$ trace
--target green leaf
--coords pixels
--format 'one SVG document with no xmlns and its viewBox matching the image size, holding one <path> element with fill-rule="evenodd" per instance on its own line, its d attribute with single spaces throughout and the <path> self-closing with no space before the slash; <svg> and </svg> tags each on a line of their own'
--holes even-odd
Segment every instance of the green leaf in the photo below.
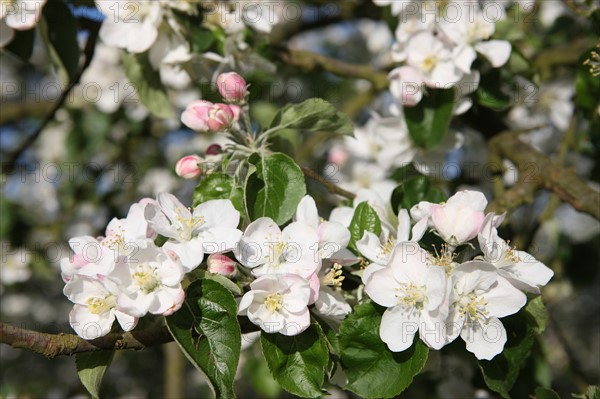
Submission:
<svg viewBox="0 0 600 399">
<path fill-rule="evenodd" d="M 133 84 L 140 100 L 152 114 L 160 118 L 171 118 L 174 114 L 171 104 L 167 97 L 166 90 L 162 84 L 158 71 L 153 68 L 149 62 L 147 54 L 129 54 L 122 51 L 122 60 L 127 77 Z"/>
<path fill-rule="evenodd" d="M 173 315 L 166 318 L 168 328 L 175 340 L 192 363 L 207 376 L 209 382 L 217 398 L 234 398 L 233 384 L 241 349 L 241 335 L 240 328 L 237 318 L 237 307 L 234 297 L 226 288 L 212 280 L 206 279 L 193 282 L 187 289 L 186 300 L 183 307 Z"/>
<path fill-rule="evenodd" d="M 290 220 L 294 214 L 300 201 L 306 193 L 306 187 L 303 172 L 293 159 L 283 153 L 275 153 L 268 156 L 260 157 L 251 157 L 250 161 L 256 166 L 256 172 L 249 175 L 246 184 L 246 198 L 249 212 L 253 219 L 261 217 L 270 217 L 279 225 L 283 224 Z"/>
<path fill-rule="evenodd" d="M 486 107 L 499 111 L 504 110 L 511 106 L 511 96 L 505 92 L 503 90 L 504 83 L 507 81 L 507 77 L 501 76 L 501 70 L 497 69 L 492 69 L 481 77 L 480 84 L 476 92 L 476 96 L 478 103 Z"/>
<path fill-rule="evenodd" d="M 200 268 L 197 268 L 185 276 L 192 281 L 203 279 L 209 279 L 215 281 L 221 285 L 229 290 L 232 294 L 237 295 L 242 295 L 243 293 L 242 289 L 236 283 L 224 276 L 219 274 L 214 274 Z"/>
<path fill-rule="evenodd" d="M 329 359 L 327 346 L 324 335 L 319 325 L 313 323 L 308 329 L 296 336 L 286 336 L 278 333 L 272 334 L 261 332 L 261 344 L 266 361 L 275 380 L 287 391 L 298 396 L 308 398 L 318 397 L 322 395 L 322 386 L 324 382 L 325 369 Z"/>
<path fill-rule="evenodd" d="M 424 199 L 425 195 L 429 192 L 430 186 L 429 178 L 425 176 L 415 176 L 410 178 L 409 178 L 396 187 L 392 193 L 392 206 L 395 211 L 398 212 L 400 208 L 409 209 Z"/>
<path fill-rule="evenodd" d="M 354 308 L 354 313 L 350 314 L 341 324 L 339 334 L 341 349 L 341 363 L 348 378 L 348 383 L 344 388 L 366 398 L 388 398 L 398 395 L 410 385 L 414 377 L 424 368 L 428 355 L 428 349 L 417 337 L 411 347 L 405 351 L 396 353 L 389 350 L 386 344 L 379 338 L 379 329 L 382 315 L 385 309 L 368 302 L 359 305 Z"/>
<path fill-rule="evenodd" d="M 318 98 L 314 98 L 305 101 L 299 104 L 288 104 L 277 113 L 270 125 L 270 129 L 278 130 L 287 128 L 308 130 L 315 131 L 327 131 L 350 135 L 354 130 L 352 122 L 346 115 L 338 111 L 333 105 L 326 101 Z"/>
<path fill-rule="evenodd" d="M 348 247 L 357 253 L 356 241 L 358 241 L 362 238 L 365 231 L 369 231 L 378 236 L 381 234 L 381 222 L 379 217 L 373 208 L 365 201 L 360 203 L 356 208 L 352 219 L 349 228 L 351 234 L 351 238 Z"/>
<path fill-rule="evenodd" d="M 79 61 L 81 53 L 77 39 L 77 22 L 70 10 L 64 2 L 57 0 L 50 0 L 43 8 L 42 13 L 47 26 L 47 36 L 48 40 L 65 70 L 71 82 L 75 80 L 79 69 Z"/>
<path fill-rule="evenodd" d="M 489 388 L 506 398 L 510 398 L 509 392 L 518 378 L 521 368 L 529 356 L 536 337 L 544 330 L 547 322 L 547 314 L 539 296 L 530 301 L 520 312 L 515 315 L 502 319 L 503 324 L 507 332 L 507 340 L 503 352 L 489 361 L 485 360 L 478 361 L 486 383 Z"/>
<path fill-rule="evenodd" d="M 115 352 L 111 350 L 112 351 L 102 351 L 86 353 L 77 353 L 75 361 L 78 374 L 81 381 L 84 386 L 93 398 L 99 398 L 99 392 L 103 377 L 111 363 Z"/>
<path fill-rule="evenodd" d="M 410 136 L 416 145 L 425 149 L 432 149 L 441 143 L 448 129 L 452 116 L 454 105 L 454 89 L 430 89 L 420 102 L 415 107 L 405 107 L 404 112 Z"/>
<path fill-rule="evenodd" d="M 240 187 L 234 187 L 233 178 L 223 173 L 212 173 L 202 179 L 194 190 L 193 199 L 193 206 L 196 206 L 206 201 L 218 199 L 230 199 L 237 210 L 243 213 L 243 189 Z"/>
<path fill-rule="evenodd" d="M 560 397 L 556 392 L 552 390 L 547 388 L 540 387 L 535 389 L 535 399 L 560 399 Z"/>
</svg>

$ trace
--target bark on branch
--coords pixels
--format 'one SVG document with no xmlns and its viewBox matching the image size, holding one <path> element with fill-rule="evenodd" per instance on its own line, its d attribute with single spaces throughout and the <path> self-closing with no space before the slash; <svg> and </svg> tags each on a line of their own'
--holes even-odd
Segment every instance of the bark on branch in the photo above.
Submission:
<svg viewBox="0 0 600 399">
<path fill-rule="evenodd" d="M 118 350 L 129 349 L 139 350 L 150 346 L 169 342 L 174 340 L 166 327 L 162 326 L 145 330 L 133 331 L 125 333 L 111 333 L 105 336 L 89 341 L 72 334 L 51 334 L 25 329 L 5 323 L 0 323 L 0 343 L 8 344 L 14 348 L 27 349 L 43 355 L 48 358 L 53 358 L 60 355 L 72 355 L 78 353 L 114 349 Z"/>
<path fill-rule="evenodd" d="M 521 176 L 518 185 L 515 189 L 507 190 L 504 196 L 496 200 L 490 207 L 501 211 L 515 208 L 523 203 L 524 198 L 532 194 L 536 188 L 545 188 L 552 191 L 559 196 L 561 200 L 571 205 L 579 211 L 587 213 L 600 220 L 600 192 L 593 189 L 584 181 L 578 177 L 570 170 L 558 166 L 548 157 L 532 148 L 520 140 L 518 135 L 511 131 L 496 135 L 489 143 L 490 150 L 502 158 L 509 159 L 518 167 Z M 524 191 L 524 186 L 528 186 Z"/>
</svg>

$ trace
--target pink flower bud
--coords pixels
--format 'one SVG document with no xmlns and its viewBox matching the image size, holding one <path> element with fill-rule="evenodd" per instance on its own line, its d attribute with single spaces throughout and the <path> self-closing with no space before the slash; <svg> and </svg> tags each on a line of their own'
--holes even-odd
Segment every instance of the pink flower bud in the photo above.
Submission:
<svg viewBox="0 0 600 399">
<path fill-rule="evenodd" d="M 181 121 L 188 127 L 194 130 L 199 131 L 207 131 L 210 129 L 208 128 L 209 110 L 215 105 L 208 101 L 203 100 L 199 100 L 191 103 L 181 115 Z"/>
<path fill-rule="evenodd" d="M 209 146 L 206 151 L 206 155 L 218 155 L 222 153 L 222 147 L 218 144 L 213 144 Z"/>
<path fill-rule="evenodd" d="M 224 255 L 220 254 L 210 254 L 207 260 L 208 272 L 225 276 L 229 277 L 234 274 L 236 270 L 235 265 L 235 261 Z"/>
<path fill-rule="evenodd" d="M 175 169 L 177 175 L 186 179 L 190 179 L 195 177 L 199 175 L 202 171 L 200 164 L 203 160 L 197 155 L 189 155 L 180 159 L 177 163 Z"/>
<path fill-rule="evenodd" d="M 238 106 L 219 103 L 215 104 L 204 100 L 199 100 L 190 104 L 182 114 L 181 119 L 184 124 L 194 130 L 201 132 L 211 132 L 216 133 L 228 129 L 233 123 L 239 119 L 240 108 Z"/>
<path fill-rule="evenodd" d="M 217 82 L 218 89 L 225 101 L 233 103 L 243 103 L 248 94 L 247 88 L 248 86 L 243 77 L 236 73 L 232 72 L 218 75 Z"/>
</svg>

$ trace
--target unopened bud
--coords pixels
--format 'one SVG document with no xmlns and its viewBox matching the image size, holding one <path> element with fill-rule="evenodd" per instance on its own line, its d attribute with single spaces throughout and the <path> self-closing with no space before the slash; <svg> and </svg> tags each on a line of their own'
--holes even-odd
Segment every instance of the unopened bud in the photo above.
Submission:
<svg viewBox="0 0 600 399">
<path fill-rule="evenodd" d="M 218 155 L 222 153 L 222 147 L 218 144 L 213 144 L 209 146 L 206 151 L 206 155 Z"/>
<path fill-rule="evenodd" d="M 232 72 L 228 73 L 223 73 L 218 76 L 217 83 L 218 89 L 225 101 L 233 103 L 243 103 L 248 95 L 247 84 L 243 77 L 236 73 Z"/>
<path fill-rule="evenodd" d="M 201 132 L 211 132 L 216 133 L 228 129 L 234 122 L 238 120 L 241 108 L 235 105 L 220 104 L 222 103 L 215 104 L 208 101 L 201 100 L 191 103 L 181 115 L 181 120 L 185 125 L 194 130 Z"/>
<path fill-rule="evenodd" d="M 208 272 L 215 274 L 219 274 L 224 276 L 231 277 L 235 272 L 235 261 L 228 257 L 224 255 L 220 254 L 210 254 L 207 260 Z"/>
<path fill-rule="evenodd" d="M 199 175 L 202 171 L 200 166 L 202 159 L 197 155 L 189 155 L 182 158 L 177 162 L 175 170 L 177 175 L 186 179 L 190 179 L 195 177 Z"/>
</svg>

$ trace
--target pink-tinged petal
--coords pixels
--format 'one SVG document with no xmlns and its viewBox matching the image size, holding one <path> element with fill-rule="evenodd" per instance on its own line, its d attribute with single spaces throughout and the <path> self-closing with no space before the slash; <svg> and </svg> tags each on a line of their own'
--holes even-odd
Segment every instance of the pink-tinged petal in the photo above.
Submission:
<svg viewBox="0 0 600 399">
<path fill-rule="evenodd" d="M 311 305 L 316 302 L 316 301 L 319 296 L 319 292 L 321 287 L 320 280 L 317 274 L 318 273 L 313 273 L 308 279 L 308 280 L 310 287 L 310 297 L 307 305 Z"/>
</svg>

